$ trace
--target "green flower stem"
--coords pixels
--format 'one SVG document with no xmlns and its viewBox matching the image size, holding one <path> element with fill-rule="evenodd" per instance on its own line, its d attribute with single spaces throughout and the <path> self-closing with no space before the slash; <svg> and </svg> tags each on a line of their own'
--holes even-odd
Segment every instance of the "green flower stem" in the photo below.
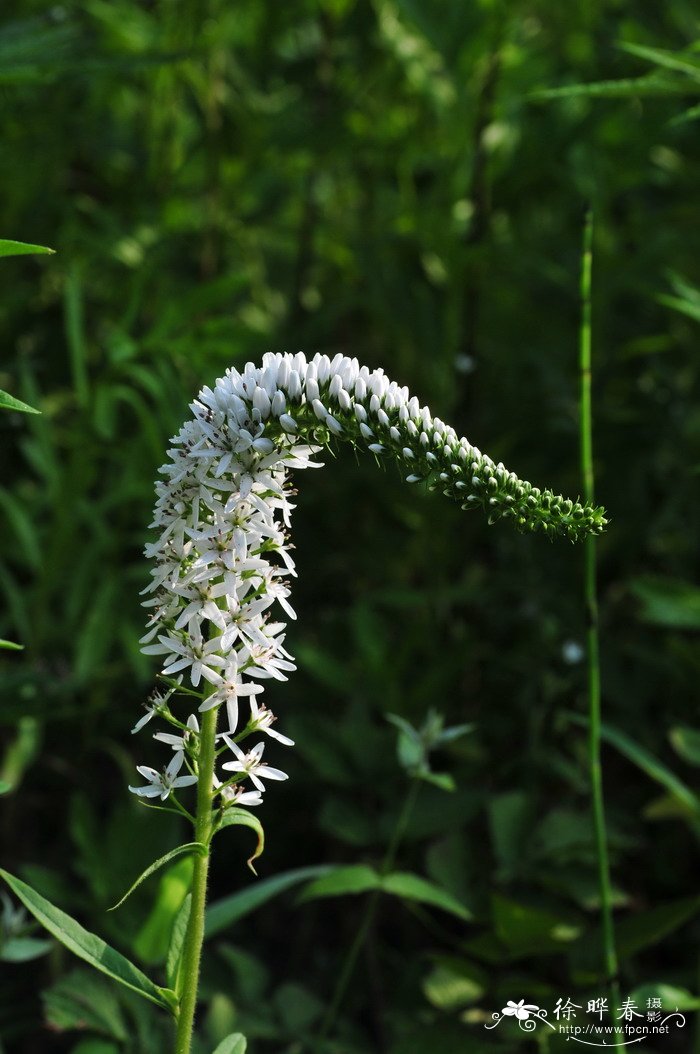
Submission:
<svg viewBox="0 0 700 1054">
<path fill-rule="evenodd" d="M 366 902 L 363 918 L 346 956 L 334 990 L 332 998 L 323 1020 L 319 1033 L 320 1040 L 326 1038 L 334 1024 L 356 966 L 357 960 L 363 948 L 372 925 L 382 890 L 377 889 L 371 892 Z M 416 778 L 412 778 L 410 785 L 381 866 L 380 875 L 384 878 L 393 868 L 396 856 L 415 805 L 421 782 Z"/>
<path fill-rule="evenodd" d="M 207 853 L 195 857 L 191 894 L 191 912 L 183 952 L 182 968 L 183 990 L 178 1015 L 175 1054 L 190 1054 L 199 983 L 200 964 L 204 935 L 205 913 L 210 852 L 209 848 L 213 832 L 213 782 L 215 755 L 215 742 L 218 706 L 204 712 L 202 719 L 198 764 L 197 805 L 195 823 L 195 840 L 207 846 Z"/>
<path fill-rule="evenodd" d="M 614 1005 L 619 1002 L 618 964 L 614 933 L 610 868 L 608 853 L 601 762 L 601 685 L 599 655 L 599 622 L 596 577 L 596 537 L 590 533 L 584 540 L 584 582 L 586 617 L 586 635 L 589 730 L 588 749 L 594 826 L 597 856 L 605 971 Z M 584 501 L 591 504 L 594 499 L 594 480 L 591 397 L 592 357 L 591 293 L 593 220 L 590 210 L 585 225 L 581 280 L 582 319 L 580 337 L 580 443 Z M 615 1047 L 621 1049 L 621 1039 L 616 1036 Z"/>
</svg>

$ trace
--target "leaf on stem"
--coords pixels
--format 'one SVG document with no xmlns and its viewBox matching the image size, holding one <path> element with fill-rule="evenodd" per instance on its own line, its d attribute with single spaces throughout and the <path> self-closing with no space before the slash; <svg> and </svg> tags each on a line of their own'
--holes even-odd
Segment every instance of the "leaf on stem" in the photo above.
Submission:
<svg viewBox="0 0 700 1054">
<path fill-rule="evenodd" d="M 260 820 L 253 814 L 239 807 L 229 807 L 225 811 L 218 822 L 216 832 L 228 826 L 241 825 L 246 826 L 254 830 L 257 836 L 257 844 L 256 849 L 252 856 L 247 860 L 247 864 L 251 871 L 257 876 L 257 872 L 254 866 L 254 861 L 264 852 L 264 831 Z"/>
<path fill-rule="evenodd" d="M 177 1005 L 174 991 L 156 985 L 132 963 L 98 936 L 84 929 L 77 921 L 55 906 L 24 882 L 1 868 L 0 876 L 29 911 L 53 936 L 74 954 L 98 970 L 162 1008 L 173 1011 Z"/>
<path fill-rule="evenodd" d="M 205 855 L 208 851 L 206 846 L 198 841 L 181 845 L 170 851 L 147 867 L 135 881 L 129 889 L 117 903 L 108 909 L 108 911 L 113 911 L 120 907 L 143 881 L 162 867 L 180 855 L 193 853 L 199 855 Z"/>
</svg>

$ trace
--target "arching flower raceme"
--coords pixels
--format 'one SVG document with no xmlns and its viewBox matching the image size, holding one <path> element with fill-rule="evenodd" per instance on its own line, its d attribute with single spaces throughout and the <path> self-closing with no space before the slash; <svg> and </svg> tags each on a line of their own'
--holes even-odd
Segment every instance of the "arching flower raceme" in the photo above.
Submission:
<svg viewBox="0 0 700 1054">
<path fill-rule="evenodd" d="M 604 510 L 578 503 L 532 486 L 490 459 L 378 370 L 371 371 L 346 356 L 267 354 L 261 366 L 247 364 L 242 371 L 230 368 L 212 389 L 205 386 L 191 405 L 192 416 L 173 439 L 168 462 L 161 468 L 153 525 L 159 538 L 145 549 L 154 564 L 144 603 L 150 614 L 142 651 L 161 657 L 162 677 L 182 681 L 174 690 L 199 697 L 198 711 L 222 710 L 227 726 L 217 738 L 217 758 L 229 749 L 235 757 L 221 763 L 222 779 L 214 773 L 212 788 L 222 808 L 232 804 L 259 804 L 265 779 L 284 780 L 285 774 L 261 762 L 262 741 L 246 753 L 237 744 L 248 735 L 263 732 L 287 747 L 293 742 L 271 726 L 275 716 L 257 701 L 267 679 L 284 680 L 296 666 L 284 646 L 285 626 L 270 609 L 277 605 L 292 619 L 289 578 L 296 575 L 289 540 L 293 470 L 319 466 L 314 456 L 334 439 L 345 439 L 381 460 L 391 459 L 406 467 L 408 483 L 424 482 L 466 508 L 483 508 L 491 523 L 504 518 L 520 531 L 538 531 L 575 540 L 605 529 Z M 156 714 L 179 728 L 179 735 L 156 735 L 177 752 L 162 776 L 154 770 L 139 769 L 151 785 L 132 789 L 138 795 L 163 797 L 195 779 L 177 776 L 175 768 L 186 760 L 191 772 L 197 772 L 199 726 L 193 715 L 185 726 L 158 700 L 137 727 Z"/>
</svg>

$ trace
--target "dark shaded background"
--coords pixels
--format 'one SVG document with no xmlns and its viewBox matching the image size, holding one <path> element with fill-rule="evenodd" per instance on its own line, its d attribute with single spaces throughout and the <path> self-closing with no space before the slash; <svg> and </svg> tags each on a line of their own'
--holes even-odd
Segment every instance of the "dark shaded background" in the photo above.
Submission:
<svg viewBox="0 0 700 1054">
<path fill-rule="evenodd" d="M 0 633 L 27 647 L 2 659 L 3 778 L 13 786 L 2 808 L 3 861 L 157 974 L 187 878 L 186 864 L 144 886 L 116 916 L 104 913 L 151 858 L 185 838 L 176 821 L 141 810 L 125 791 L 135 763 L 157 760 L 148 736 L 129 738 L 155 669 L 138 651 L 146 533 L 156 470 L 194 392 L 224 371 L 271 350 L 341 351 L 386 371 L 493 457 L 534 482 L 578 494 L 577 377 L 579 249 L 586 203 L 595 202 L 594 385 L 598 496 L 612 516 L 600 549 L 605 720 L 632 740 L 626 751 L 605 746 L 605 773 L 624 993 L 659 981 L 682 990 L 688 1010 L 697 1004 L 698 809 L 668 779 L 697 784 L 698 575 L 698 274 L 700 149 L 694 112 L 700 85 L 697 9 L 681 0 L 664 4 L 325 0 L 273 4 L 258 0 L 94 0 L 56 5 L 10 0 L 0 23 L 0 236 L 54 246 L 56 257 L 2 260 L 0 386 L 43 409 L 41 418 L 5 413 L 0 420 Z M 365 907 L 361 896 L 298 902 L 294 891 L 272 901 L 208 947 L 202 1054 L 235 1027 L 246 1033 L 253 1053 L 318 1051 L 452 1054 L 541 1049 L 519 1032 L 481 1027 L 510 998 L 552 1007 L 559 996 L 580 1003 L 602 992 L 585 730 L 570 715 L 585 713 L 580 550 L 488 526 L 342 450 L 328 471 L 303 476 L 296 515 L 298 621 L 287 638 L 300 672 L 267 694 L 298 747 L 284 757 L 293 778 L 267 795 L 261 878 L 307 864 L 380 862 L 409 787 L 388 711 L 421 725 L 430 708 L 477 728 L 433 759 L 457 781 L 454 793 L 423 785 L 397 863 L 445 886 L 474 913 L 473 924 L 384 897 L 331 1038 L 325 1045 L 312 1040 Z M 0 971 L 0 1026 L 5 1052 L 103 1054 L 168 1050 L 148 1011 L 75 973 L 77 963 L 56 947 L 47 956 Z M 244 867 L 249 831 L 222 838 L 212 880 L 215 900 L 254 881 Z M 539 89 L 649 76 L 609 97 L 532 98 Z M 689 71 L 620 50 L 620 41 L 681 53 Z M 690 1024 L 658 1050 L 700 1050 Z"/>
</svg>

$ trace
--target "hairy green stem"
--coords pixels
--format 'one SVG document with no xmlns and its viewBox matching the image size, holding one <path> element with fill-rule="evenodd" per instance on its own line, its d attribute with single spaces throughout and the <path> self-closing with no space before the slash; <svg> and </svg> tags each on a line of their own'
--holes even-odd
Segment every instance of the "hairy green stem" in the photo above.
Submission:
<svg viewBox="0 0 700 1054">
<path fill-rule="evenodd" d="M 586 638 L 589 727 L 588 751 L 601 909 L 605 974 L 609 983 L 614 1006 L 619 1001 L 618 966 L 613 920 L 611 879 L 608 853 L 601 762 L 601 686 L 599 652 L 599 622 L 596 577 L 596 541 L 592 534 L 584 539 L 584 581 L 586 620 Z M 581 278 L 582 315 L 580 337 L 580 448 L 584 500 L 592 502 L 594 497 L 594 479 L 591 396 L 592 356 L 591 296 L 593 217 L 589 209 L 585 223 Z M 620 1050 L 621 1040 L 616 1035 L 615 1046 Z"/>
<path fill-rule="evenodd" d="M 195 840 L 208 847 L 206 853 L 195 857 L 191 894 L 191 911 L 183 950 L 182 973 L 184 985 L 178 1015 L 175 1054 L 190 1054 L 199 983 L 200 965 L 204 933 L 207 886 L 210 853 L 209 848 L 213 832 L 213 812 L 212 808 L 216 729 L 218 706 L 204 712 L 199 743 L 197 798 L 195 825 Z"/>
<path fill-rule="evenodd" d="M 329 1033 L 335 1021 L 356 966 L 357 960 L 363 948 L 372 925 L 381 892 L 380 888 L 375 890 L 368 897 L 360 926 L 348 950 L 329 1005 L 319 1031 L 319 1038 L 324 1039 Z M 398 849 L 402 840 L 415 805 L 420 786 L 419 779 L 413 778 L 411 782 L 380 868 L 381 877 L 385 877 L 392 869 Z"/>
</svg>

